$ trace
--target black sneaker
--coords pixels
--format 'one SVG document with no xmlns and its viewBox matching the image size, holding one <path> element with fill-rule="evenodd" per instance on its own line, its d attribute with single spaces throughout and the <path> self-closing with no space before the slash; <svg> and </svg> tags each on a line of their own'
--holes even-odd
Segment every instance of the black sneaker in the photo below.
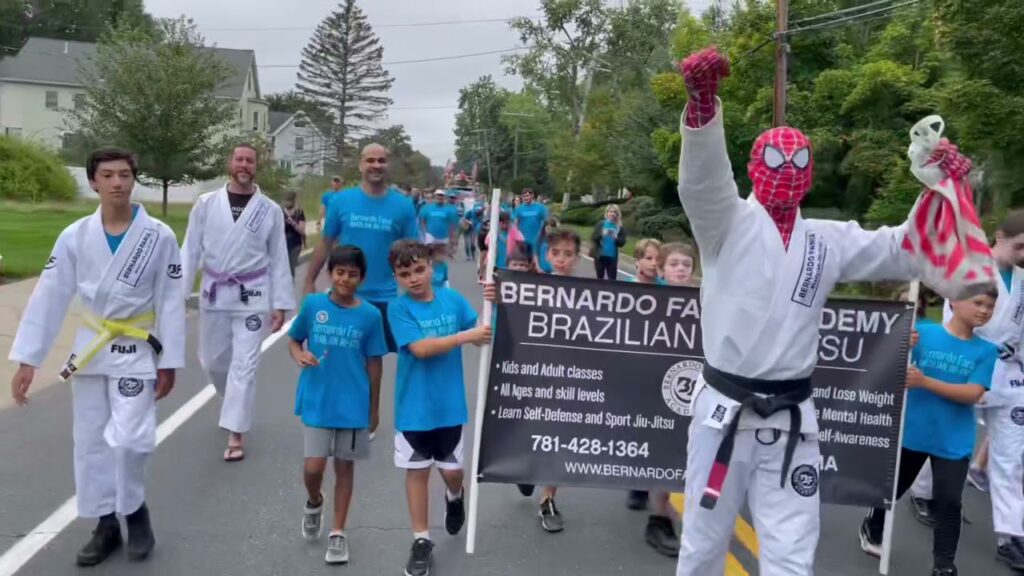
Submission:
<svg viewBox="0 0 1024 576">
<path fill-rule="evenodd" d="M 676 533 L 672 520 L 664 516 L 653 515 L 649 517 L 645 532 L 645 538 L 647 543 L 651 546 L 659 553 L 671 557 L 678 557 L 680 546 L 680 540 Z"/>
<path fill-rule="evenodd" d="M 869 520 L 871 516 L 870 513 L 864 519 L 861 524 L 859 534 L 861 547 L 864 552 L 872 556 L 880 558 L 882 550 L 881 543 L 881 535 L 872 533 Z"/>
<path fill-rule="evenodd" d="M 459 533 L 465 522 L 464 489 L 456 500 L 448 500 L 447 490 L 445 494 L 446 507 L 445 514 L 445 525 L 447 532 L 451 535 L 455 535 Z"/>
<path fill-rule="evenodd" d="M 630 490 L 628 495 L 627 502 L 627 509 L 639 511 L 646 510 L 648 506 L 649 494 L 645 491 Z"/>
<path fill-rule="evenodd" d="M 931 576 L 958 576 L 958 572 L 955 566 L 954 567 L 942 568 L 934 568 Z"/>
<path fill-rule="evenodd" d="M 76 561 L 79 566 L 96 566 L 105 560 L 122 545 L 122 538 L 118 521 L 114 513 L 100 518 L 97 526 L 89 542 L 78 552 Z"/>
<path fill-rule="evenodd" d="M 550 533 L 560 532 L 564 529 L 564 525 L 562 517 L 555 504 L 553 498 L 546 498 L 540 505 L 539 515 L 541 520 L 541 525 L 544 530 Z"/>
<path fill-rule="evenodd" d="M 405 576 L 428 576 L 432 562 L 432 551 L 434 544 L 428 539 L 422 538 L 418 538 L 413 543 L 405 571 Z"/>
<path fill-rule="evenodd" d="M 529 497 L 533 495 L 535 486 L 531 484 L 517 484 L 517 487 L 521 495 L 525 497 Z"/>
<path fill-rule="evenodd" d="M 936 523 L 931 509 L 932 501 L 914 496 L 910 496 L 910 499 L 915 518 L 924 525 L 930 527 L 934 527 Z"/>
<path fill-rule="evenodd" d="M 998 545 L 996 557 L 1006 563 L 1013 569 L 1019 571 L 1024 570 L 1024 542 L 1019 538 L 1012 538 L 999 546 Z"/>
<path fill-rule="evenodd" d="M 129 558 L 136 561 L 145 559 L 152 551 L 155 545 L 155 538 L 152 531 L 147 505 L 144 502 L 141 507 L 135 512 L 126 516 L 126 520 L 128 535 L 128 543 L 127 550 Z"/>
</svg>

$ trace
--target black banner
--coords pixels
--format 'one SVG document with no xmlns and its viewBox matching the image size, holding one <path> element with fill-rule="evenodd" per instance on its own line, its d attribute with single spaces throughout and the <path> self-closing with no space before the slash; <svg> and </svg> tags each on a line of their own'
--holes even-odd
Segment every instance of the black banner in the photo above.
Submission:
<svg viewBox="0 0 1024 576">
<path fill-rule="evenodd" d="M 698 289 L 561 277 L 502 271 L 480 456 L 480 481 L 616 488 L 683 490 L 690 397 L 703 366 Z M 874 507 L 887 502 L 892 490 L 912 306 L 896 302 L 834 300 L 823 314 L 818 370 L 814 374 L 815 400 L 820 422 L 822 502 Z"/>
</svg>

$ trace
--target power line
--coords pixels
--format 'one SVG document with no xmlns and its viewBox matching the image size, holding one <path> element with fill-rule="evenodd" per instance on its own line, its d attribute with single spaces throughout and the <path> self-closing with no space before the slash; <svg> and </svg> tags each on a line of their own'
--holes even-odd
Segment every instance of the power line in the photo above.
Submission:
<svg viewBox="0 0 1024 576">
<path fill-rule="evenodd" d="M 800 24 L 833 17 L 838 16 L 852 12 L 858 12 L 862 10 L 886 4 L 890 4 L 896 0 L 877 0 L 866 4 L 855 6 L 849 8 L 837 10 L 832 12 L 816 15 L 791 22 L 791 24 Z"/>
<path fill-rule="evenodd" d="M 528 16 L 511 16 L 513 17 L 466 20 L 458 20 L 406 23 L 370 24 L 373 29 L 383 28 L 410 28 L 473 24 L 496 23 L 507 23 L 518 18 L 533 18 Z M 313 30 L 319 26 L 303 26 L 301 27 L 268 27 L 236 28 L 232 27 L 226 28 L 206 28 L 205 31 L 214 32 L 235 32 L 258 31 L 288 31 Z"/>
<path fill-rule="evenodd" d="M 907 0 L 907 1 L 871 11 L 862 13 L 814 25 L 795 28 L 791 29 L 789 33 L 796 33 L 829 28 L 840 25 L 845 22 L 860 22 L 868 20 L 867 16 L 878 15 L 874 19 L 887 17 L 898 8 L 904 7 L 919 3 L 922 0 Z"/>
<path fill-rule="evenodd" d="M 529 46 L 520 47 L 501 50 L 473 53 L 409 60 L 381 62 L 382 65 L 398 65 L 462 59 L 474 57 L 514 52 L 529 49 Z M 261 68 L 299 68 L 300 64 L 257 64 Z"/>
</svg>

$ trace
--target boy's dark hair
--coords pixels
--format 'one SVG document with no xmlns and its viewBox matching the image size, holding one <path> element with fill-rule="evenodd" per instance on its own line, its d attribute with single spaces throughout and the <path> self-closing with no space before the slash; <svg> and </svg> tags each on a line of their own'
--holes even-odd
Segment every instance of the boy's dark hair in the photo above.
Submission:
<svg viewBox="0 0 1024 576">
<path fill-rule="evenodd" d="M 487 238 L 489 234 L 490 228 L 490 224 L 489 220 L 484 220 L 481 225 L 480 231 L 477 235 L 477 245 L 478 249 L 482 252 L 487 250 Z"/>
<path fill-rule="evenodd" d="M 576 253 L 579 254 L 581 246 L 581 238 L 577 232 L 568 228 L 557 228 L 549 234 L 547 240 L 549 247 L 562 242 L 572 242 L 575 247 Z"/>
<path fill-rule="evenodd" d="M 993 283 L 981 294 L 988 296 L 997 301 L 999 296 L 999 293 L 997 285 Z"/>
<path fill-rule="evenodd" d="M 524 242 L 519 242 L 514 245 L 510 255 L 508 256 L 507 261 L 508 263 L 515 262 L 524 262 L 532 264 L 533 260 L 533 252 L 530 246 Z"/>
<path fill-rule="evenodd" d="M 399 240 L 392 244 L 389 252 L 388 261 L 392 269 L 409 266 L 421 260 L 431 262 L 432 248 L 416 240 Z"/>
<path fill-rule="evenodd" d="M 508 212 L 504 211 L 500 211 L 499 214 L 499 222 L 508 222 L 511 220 L 511 216 Z"/>
<path fill-rule="evenodd" d="M 329 257 L 328 264 L 328 273 L 338 266 L 353 267 L 359 269 L 361 278 L 365 278 L 367 266 L 364 252 L 358 247 L 351 245 L 343 245 L 334 248 Z"/>
<path fill-rule="evenodd" d="M 87 160 L 86 167 L 88 180 L 95 181 L 95 174 L 100 164 L 106 162 L 123 160 L 128 163 L 132 171 L 134 177 L 138 176 L 137 160 L 134 154 L 127 150 L 113 147 L 105 147 L 93 151 L 89 156 Z"/>
<path fill-rule="evenodd" d="M 1010 212 L 1001 223 L 998 229 L 1008 239 L 1024 233 L 1024 209 L 1018 209 Z"/>
</svg>

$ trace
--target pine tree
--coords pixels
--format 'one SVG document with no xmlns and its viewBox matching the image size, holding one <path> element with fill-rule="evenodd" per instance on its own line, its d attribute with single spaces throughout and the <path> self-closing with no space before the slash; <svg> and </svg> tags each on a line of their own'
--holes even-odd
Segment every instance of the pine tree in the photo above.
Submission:
<svg viewBox="0 0 1024 576">
<path fill-rule="evenodd" d="M 332 111 L 334 124 L 331 136 L 341 162 L 346 152 L 361 137 L 371 133 L 371 122 L 383 116 L 392 100 L 386 95 L 394 80 L 381 64 L 383 50 L 366 17 L 354 0 L 343 0 L 336 9 L 319 24 L 309 43 L 303 50 L 303 56 L 298 75 L 297 87 L 300 92 Z"/>
</svg>

